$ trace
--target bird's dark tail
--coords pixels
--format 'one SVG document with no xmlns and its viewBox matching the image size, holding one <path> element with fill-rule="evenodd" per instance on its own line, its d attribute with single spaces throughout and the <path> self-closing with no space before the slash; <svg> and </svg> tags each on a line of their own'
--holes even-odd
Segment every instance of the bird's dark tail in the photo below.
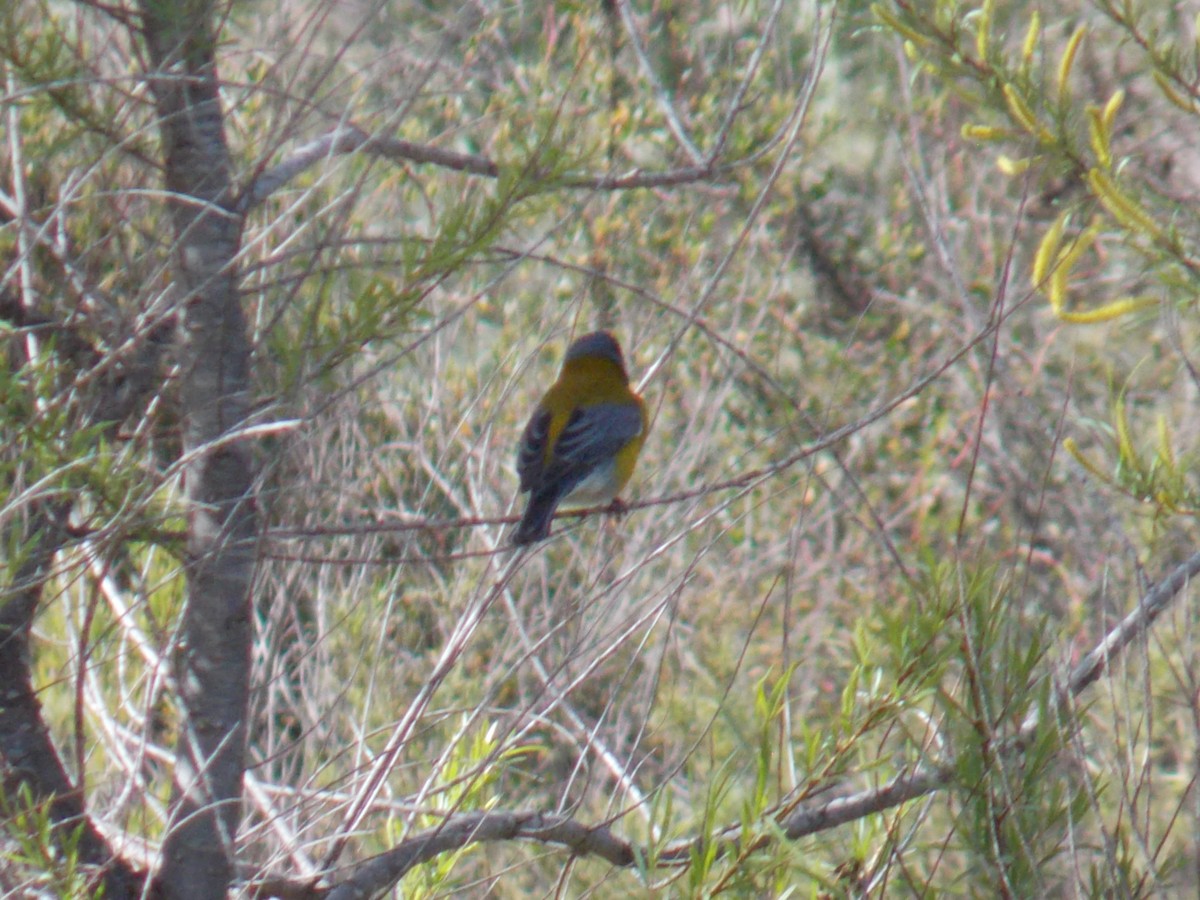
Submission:
<svg viewBox="0 0 1200 900">
<path fill-rule="evenodd" d="M 549 536 L 550 524 L 560 499 L 557 491 L 539 493 L 535 491 L 531 495 L 523 517 L 512 540 L 518 546 L 531 544 L 543 540 Z"/>
</svg>

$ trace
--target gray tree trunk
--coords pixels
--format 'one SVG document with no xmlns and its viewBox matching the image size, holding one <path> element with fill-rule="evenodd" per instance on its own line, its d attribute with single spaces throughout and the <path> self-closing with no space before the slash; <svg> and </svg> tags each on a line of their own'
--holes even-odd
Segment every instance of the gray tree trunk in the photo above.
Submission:
<svg viewBox="0 0 1200 900">
<path fill-rule="evenodd" d="M 173 274 L 181 299 L 181 378 L 185 452 L 191 459 L 184 472 L 188 503 L 188 586 L 177 665 L 184 719 L 177 749 L 175 795 L 158 886 L 167 898 L 213 898 L 223 896 L 232 877 L 233 843 L 239 825 L 252 631 L 250 592 L 256 556 L 251 446 L 233 436 L 246 423 L 249 389 L 249 345 L 239 297 L 236 260 L 241 234 L 241 218 L 235 213 L 230 158 L 224 132 L 214 54 L 213 8 L 210 0 L 141 0 L 143 32 L 153 70 L 150 74 L 159 117 L 173 235 Z"/>
</svg>

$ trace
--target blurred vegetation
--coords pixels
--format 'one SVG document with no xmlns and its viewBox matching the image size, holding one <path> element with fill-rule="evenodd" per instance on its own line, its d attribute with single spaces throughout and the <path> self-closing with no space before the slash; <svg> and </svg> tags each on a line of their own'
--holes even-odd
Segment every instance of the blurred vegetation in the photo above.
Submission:
<svg viewBox="0 0 1200 900">
<path fill-rule="evenodd" d="M 404 896 L 897 896 L 1157 896 L 1196 890 L 1200 869 L 1194 772 L 1200 745 L 1200 648 L 1188 594 L 1063 718 L 1053 713 L 1053 688 L 1155 580 L 1196 549 L 1200 255 L 1200 48 L 1194 11 L 1172 2 L 960 3 L 782 3 L 650 0 L 629 5 L 640 49 L 613 3 L 343 4 L 232 4 L 221 30 L 227 125 L 243 184 L 337 124 L 496 161 L 498 179 L 362 153 L 328 156 L 247 216 L 241 259 L 261 422 L 298 421 L 261 444 L 260 510 L 265 528 L 244 858 L 266 872 L 319 862 L 371 769 L 471 609 L 491 605 L 416 723 L 344 863 L 363 858 L 467 809 L 544 809 L 611 826 L 649 854 L 631 871 L 529 842 L 477 845 L 416 868 L 400 885 Z M 166 665 L 182 594 L 177 405 L 168 359 L 154 397 L 121 423 L 85 428 L 86 383 L 125 366 L 171 306 L 155 133 L 130 31 L 98 5 L 19 0 L 0 15 L 8 139 L 0 163 L 5 284 L 62 331 L 5 326 L 10 363 L 0 375 L 6 532 L 33 496 L 75 496 L 81 529 L 37 620 L 37 669 L 45 708 L 103 817 L 152 842 L 161 835 L 176 712 Z M 559 518 L 555 538 L 509 570 L 502 516 L 516 514 L 516 436 L 572 335 L 599 325 L 618 333 L 654 416 L 625 517 Z M 950 789 L 793 842 L 776 819 L 800 802 L 879 784 L 922 763 L 954 764 Z M 608 190 L 599 178 L 683 170 L 714 154 L 709 172 L 674 184 Z M 684 866 L 653 866 L 672 841 L 705 836 Z M 44 851 L 33 833 L 3 849 L 27 871 Z M 7 797 L 9 835 L 21 835 L 31 813 Z M 1033 713 L 1040 725 L 1017 754 L 1008 749 Z M 717 853 L 717 837 L 733 825 L 743 849 Z M 80 336 L 95 357 L 72 355 L 61 334 Z M 24 548 L 5 540 L 7 583 Z"/>
</svg>

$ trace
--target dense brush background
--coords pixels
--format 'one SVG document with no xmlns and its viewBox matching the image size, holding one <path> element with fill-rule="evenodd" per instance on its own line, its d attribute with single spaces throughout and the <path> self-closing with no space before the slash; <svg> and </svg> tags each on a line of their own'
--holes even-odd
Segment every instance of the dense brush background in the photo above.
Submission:
<svg viewBox="0 0 1200 900">
<path fill-rule="evenodd" d="M 1158 579 L 1196 550 L 1200 256 L 1200 72 L 1193 10 L 1173 2 L 746 2 L 248 2 L 216 3 L 226 129 L 242 186 L 340 124 L 499 164 L 500 177 L 365 151 L 321 158 L 248 213 L 239 260 L 253 348 L 255 423 L 280 423 L 257 444 L 261 552 L 241 873 L 314 873 L 389 744 L 403 747 L 339 862 L 349 866 L 461 811 L 553 810 L 635 841 L 648 855 L 629 870 L 531 841 L 473 845 L 414 868 L 399 886 L 403 896 L 1156 896 L 1193 893 L 1200 882 L 1200 644 L 1190 589 L 1066 711 L 1053 712 L 1053 688 Z M 166 314 L 169 253 L 154 116 L 137 75 L 142 51 L 121 18 L 98 4 L 19 0 L 0 16 L 4 283 L 98 348 L 85 364 L 49 350 L 4 370 L 6 528 L 36 492 L 71 492 L 91 535 L 61 554 L 34 628 L 38 689 L 66 759 L 120 848 L 151 854 L 162 834 L 178 715 L 169 664 L 183 593 L 177 388 L 168 357 L 152 399 L 114 430 L 82 429 L 77 387 Z M 517 435 L 573 336 L 601 325 L 617 334 L 654 418 L 623 517 L 558 518 L 553 539 L 516 559 L 504 544 L 520 504 L 514 467 Z M 924 764 L 954 763 L 944 790 L 793 841 L 776 824 L 794 805 L 870 788 Z M 46 885 L 58 866 L 7 796 L 6 886 Z M 715 836 L 733 825 L 741 844 L 659 867 L 655 856 L 674 841 Z M 606 186 L 602 177 L 676 174 L 648 187 Z M 1035 711 L 1041 722 L 1017 753 L 1003 747 Z M 42 240 L 57 241 L 87 292 L 69 280 Z M 11 580 L 22 549 L 10 538 L 2 557 Z M 485 604 L 476 631 L 458 631 Z"/>
</svg>

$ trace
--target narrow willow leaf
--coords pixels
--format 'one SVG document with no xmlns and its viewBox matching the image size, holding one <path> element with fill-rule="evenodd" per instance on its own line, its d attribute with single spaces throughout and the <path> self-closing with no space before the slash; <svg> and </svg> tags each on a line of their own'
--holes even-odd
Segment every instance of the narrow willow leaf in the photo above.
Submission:
<svg viewBox="0 0 1200 900">
<path fill-rule="evenodd" d="M 1099 221 L 1095 221 L 1066 247 L 1059 251 L 1047 281 L 1047 295 L 1054 313 L 1060 319 L 1069 314 L 1064 312 L 1067 295 L 1067 286 L 1070 273 L 1084 252 L 1092 246 L 1099 232 L 1100 225 Z"/>
<path fill-rule="evenodd" d="M 961 134 L 964 139 L 978 141 L 998 141 L 1011 139 L 1014 135 L 1011 130 L 992 126 L 965 124 L 961 130 Z"/>
<path fill-rule="evenodd" d="M 1038 11 L 1034 9 L 1022 48 L 1022 66 L 1027 69 L 1031 63 L 1037 44 L 1041 29 L 1040 16 Z"/>
<path fill-rule="evenodd" d="M 1069 270 L 1059 262 L 1051 272 L 1047 284 L 1047 297 L 1050 303 L 1052 311 L 1058 319 L 1062 317 L 1067 295 L 1067 278 Z"/>
<path fill-rule="evenodd" d="M 1014 120 L 1028 132 L 1035 135 L 1039 133 L 1040 127 L 1032 110 L 1020 96 L 1011 84 L 1004 84 L 1003 93 L 1010 113 Z"/>
<path fill-rule="evenodd" d="M 1039 244 L 1032 266 L 1032 282 L 1035 289 L 1040 289 L 1050 268 L 1051 261 L 1056 258 L 1061 242 L 1062 235 L 1069 216 L 1069 212 L 1064 212 L 1055 221 L 1048 230 Z"/>
<path fill-rule="evenodd" d="M 1066 106 L 1069 101 L 1068 92 L 1069 77 L 1080 45 L 1087 30 L 1086 25 L 1080 25 L 1075 30 L 1068 41 L 1059 65 L 1057 76 L 1056 90 L 1059 106 Z"/>
<path fill-rule="evenodd" d="M 1087 176 L 1088 183 L 1093 192 L 1105 207 L 1119 223 L 1129 229 L 1143 234 L 1155 240 L 1162 238 L 1162 227 L 1132 198 L 1120 190 L 1114 181 L 1104 172 L 1099 169 L 1091 169 Z"/>
<path fill-rule="evenodd" d="M 1114 120 L 1123 102 L 1125 95 L 1124 90 L 1118 90 L 1112 96 L 1105 105 L 1103 112 L 1103 122 L 1107 133 L 1111 136 Z"/>
<path fill-rule="evenodd" d="M 1169 102 L 1186 112 L 1194 115 L 1198 111 L 1195 102 L 1176 91 L 1164 74 L 1156 70 L 1152 74 L 1154 81 Z"/>
<path fill-rule="evenodd" d="M 928 44 L 928 37 L 902 23 L 904 22 L 882 4 L 877 3 L 871 7 L 872 13 L 888 27 L 905 37 L 916 46 Z"/>
<path fill-rule="evenodd" d="M 1059 255 L 1058 266 L 1069 270 L 1074 267 L 1078 260 L 1092 245 L 1099 234 L 1101 225 L 1100 220 L 1096 219 L 1083 231 L 1077 239 L 1069 244 Z"/>
<path fill-rule="evenodd" d="M 1126 297 L 1103 305 L 1095 309 L 1081 312 L 1074 312 L 1056 311 L 1057 318 L 1061 321 L 1073 324 L 1094 324 L 1106 322 L 1121 318 L 1137 311 L 1158 305 L 1160 301 L 1157 297 L 1144 296 Z"/>
<path fill-rule="evenodd" d="M 1097 466 L 1086 457 L 1079 448 L 1077 443 L 1072 437 L 1066 437 L 1063 442 L 1063 447 L 1065 451 L 1090 473 L 1105 484 L 1112 484 L 1111 478 Z"/>
<path fill-rule="evenodd" d="M 1114 402 L 1114 426 L 1116 430 L 1118 457 L 1122 463 L 1136 470 L 1142 468 L 1131 438 L 1124 396 L 1120 396 Z"/>
<path fill-rule="evenodd" d="M 1171 475 L 1175 475 L 1177 471 L 1177 465 L 1171 439 L 1170 428 L 1165 416 L 1160 413 L 1157 419 L 1156 427 L 1159 445 L 1158 458 Z"/>
<path fill-rule="evenodd" d="M 1112 156 L 1108 133 L 1104 125 L 1102 113 L 1096 106 L 1088 106 L 1087 112 L 1089 127 L 1089 138 L 1093 152 L 1099 165 L 1105 169 L 1111 169 L 1112 163 Z"/>
<path fill-rule="evenodd" d="M 991 30 L 994 7 L 994 0 L 985 0 L 981 8 L 978 18 L 978 26 L 976 36 L 976 52 L 980 61 L 986 61 L 990 47 Z"/>
</svg>

